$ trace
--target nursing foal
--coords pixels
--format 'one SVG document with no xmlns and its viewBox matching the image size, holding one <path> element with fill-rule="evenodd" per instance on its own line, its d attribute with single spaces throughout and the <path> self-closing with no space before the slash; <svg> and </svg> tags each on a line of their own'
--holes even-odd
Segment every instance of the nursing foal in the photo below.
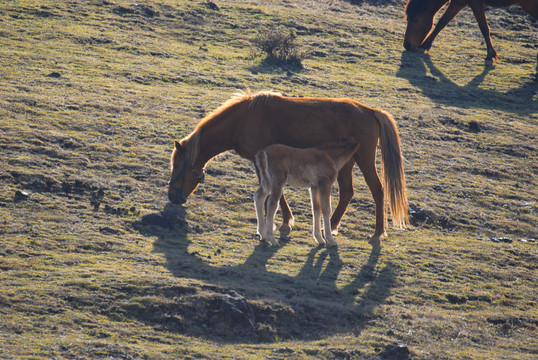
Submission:
<svg viewBox="0 0 538 360">
<path fill-rule="evenodd" d="M 255 194 L 254 199 L 257 217 L 257 235 L 261 240 L 273 245 L 278 245 L 278 241 L 274 239 L 273 230 L 275 216 L 284 185 L 288 184 L 299 187 L 306 187 L 310 189 L 313 215 L 313 235 L 315 240 L 319 245 L 338 246 L 331 233 L 331 207 L 330 198 L 332 185 L 336 181 L 339 170 L 352 159 L 353 154 L 359 149 L 359 143 L 352 141 L 328 145 L 320 147 L 301 149 L 278 144 L 271 145 L 259 151 L 255 156 L 255 165 L 260 185 Z M 321 225 L 320 210 L 323 215 L 324 231 L 325 239 L 321 232 Z"/>
</svg>

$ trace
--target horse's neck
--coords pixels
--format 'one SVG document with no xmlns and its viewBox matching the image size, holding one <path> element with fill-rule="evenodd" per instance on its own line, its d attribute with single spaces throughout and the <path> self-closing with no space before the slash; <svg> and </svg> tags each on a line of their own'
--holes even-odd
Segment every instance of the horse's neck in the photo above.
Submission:
<svg viewBox="0 0 538 360">
<path fill-rule="evenodd" d="M 233 131 L 235 127 L 233 124 L 226 124 L 222 123 L 215 126 L 204 126 L 197 131 L 201 131 L 199 139 L 199 154 L 197 163 L 202 167 L 212 158 L 219 154 L 233 149 Z"/>
</svg>

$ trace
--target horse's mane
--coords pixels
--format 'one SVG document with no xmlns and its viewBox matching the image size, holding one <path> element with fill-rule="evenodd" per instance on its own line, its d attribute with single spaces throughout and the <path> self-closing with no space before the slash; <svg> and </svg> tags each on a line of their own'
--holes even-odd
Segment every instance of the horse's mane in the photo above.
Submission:
<svg viewBox="0 0 538 360">
<path fill-rule="evenodd" d="M 207 114 L 198 124 L 192 133 L 180 141 L 185 148 L 186 158 L 189 165 L 193 166 L 196 162 L 200 149 L 200 137 L 202 129 L 206 124 L 219 118 L 228 112 L 233 110 L 235 106 L 246 101 L 249 101 L 249 107 L 251 108 L 263 103 L 266 103 L 275 97 L 283 97 L 280 93 L 269 91 L 263 91 L 252 94 L 247 88 L 247 91 L 238 91 L 229 99 L 216 109 Z M 173 160 L 177 153 L 177 149 L 174 149 L 172 155 L 172 167 L 173 165 Z"/>
<path fill-rule="evenodd" d="M 226 101 L 220 106 L 216 109 L 212 111 L 208 114 L 200 121 L 196 127 L 195 131 L 198 130 L 210 121 L 218 117 L 234 107 L 238 104 L 246 101 L 250 102 L 249 106 L 252 108 L 259 104 L 268 102 L 275 97 L 279 97 L 283 96 L 279 93 L 268 91 L 263 91 L 252 94 L 248 88 L 246 91 L 239 91 L 232 95 L 232 97 Z"/>
<path fill-rule="evenodd" d="M 408 1 L 405 8 L 405 18 L 409 17 L 413 17 L 421 12 L 421 10 L 429 5 L 432 5 L 432 0 L 408 0 Z M 438 0 L 437 5 L 434 5 L 435 7 L 439 6 L 439 9 L 448 2 L 450 1 L 448 0 L 444 0 L 440 2 Z"/>
<path fill-rule="evenodd" d="M 412 17 L 416 15 L 424 4 L 425 4 L 425 1 L 431 1 L 429 0 L 409 0 L 406 5 L 405 10 L 405 17 Z"/>
</svg>

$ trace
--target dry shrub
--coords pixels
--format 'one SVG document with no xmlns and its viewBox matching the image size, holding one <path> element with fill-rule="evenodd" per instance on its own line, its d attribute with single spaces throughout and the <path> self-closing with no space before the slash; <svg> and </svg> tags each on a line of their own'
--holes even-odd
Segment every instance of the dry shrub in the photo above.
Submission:
<svg viewBox="0 0 538 360">
<path fill-rule="evenodd" d="M 267 60 L 273 61 L 279 64 L 284 64 L 302 67 L 301 61 L 305 58 L 305 53 L 299 51 L 298 46 L 295 41 L 297 36 L 293 30 L 291 30 L 287 33 L 281 30 L 261 30 L 253 41 L 254 46 L 259 49 L 260 52 L 266 54 Z"/>
</svg>

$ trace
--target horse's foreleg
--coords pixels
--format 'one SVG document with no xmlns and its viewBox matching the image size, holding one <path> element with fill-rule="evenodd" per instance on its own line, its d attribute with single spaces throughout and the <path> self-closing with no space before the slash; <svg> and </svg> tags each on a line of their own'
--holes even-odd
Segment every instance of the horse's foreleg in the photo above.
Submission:
<svg viewBox="0 0 538 360">
<path fill-rule="evenodd" d="M 455 1 L 451 1 L 448 7 L 445 11 L 432 32 L 428 36 L 424 41 L 418 48 L 424 51 L 424 52 L 428 52 L 430 49 L 434 40 L 441 30 L 467 5 L 464 3 L 460 3 Z"/>
<path fill-rule="evenodd" d="M 283 194 L 282 195 L 280 199 L 280 206 L 282 214 L 282 223 L 279 229 L 281 239 L 282 238 L 286 238 L 290 233 L 292 229 L 292 227 L 294 223 L 294 218 L 285 198 Z"/>
<path fill-rule="evenodd" d="M 468 2 L 471 8 L 477 21 L 482 34 L 485 40 L 487 48 L 487 55 L 485 61 L 486 65 L 492 65 L 498 58 L 497 53 L 493 47 L 490 35 L 490 30 L 487 19 L 485 13 L 484 6 L 484 2 L 479 0 L 473 0 Z"/>
<path fill-rule="evenodd" d="M 352 170 L 355 162 L 351 160 L 339 171 L 337 181 L 338 179 L 339 193 L 339 201 L 337 206 L 332 215 L 331 220 L 331 225 L 332 233 L 335 234 L 338 232 L 338 227 L 340 223 L 341 219 L 345 212 L 349 203 L 353 196 Z"/>
<path fill-rule="evenodd" d="M 321 211 L 320 196 L 319 189 L 313 186 L 310 190 L 312 207 L 313 219 L 313 236 L 318 245 L 325 245 L 325 241 L 321 233 Z"/>
<path fill-rule="evenodd" d="M 380 245 L 380 240 L 385 234 L 385 217 L 384 194 L 384 190 L 379 178 L 375 164 L 375 147 L 372 154 L 362 153 L 360 157 L 356 157 L 357 163 L 373 196 L 375 204 L 375 218 L 376 216 L 375 232 L 369 241 L 371 245 L 376 246 Z"/>
</svg>

